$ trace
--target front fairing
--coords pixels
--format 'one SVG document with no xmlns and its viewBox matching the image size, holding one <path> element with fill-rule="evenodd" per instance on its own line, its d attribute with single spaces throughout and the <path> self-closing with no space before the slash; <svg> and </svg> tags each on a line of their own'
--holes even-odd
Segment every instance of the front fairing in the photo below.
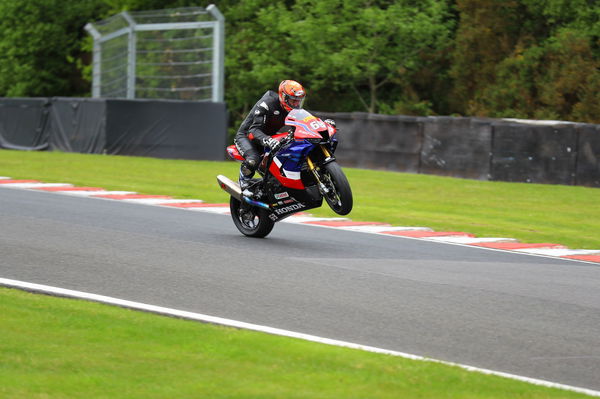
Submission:
<svg viewBox="0 0 600 399">
<path fill-rule="evenodd" d="M 268 167 L 269 174 L 273 176 L 284 189 L 289 190 L 288 194 L 303 202 L 307 201 L 311 203 L 321 198 L 312 176 L 306 159 L 310 157 L 312 161 L 310 165 L 319 165 L 324 162 L 333 160 L 332 154 L 336 144 L 335 131 L 332 127 L 303 109 L 291 110 L 286 119 L 286 126 L 288 133 L 283 133 L 275 136 L 282 142 L 283 146 L 272 157 Z M 274 197 L 278 203 L 281 198 Z M 312 188 L 315 193 L 309 192 Z M 273 192 L 274 195 L 282 193 Z"/>
<path fill-rule="evenodd" d="M 290 145 L 278 152 L 276 156 L 285 167 L 289 170 L 300 170 L 302 164 L 315 145 L 309 142 L 303 141 L 293 141 Z"/>
<path fill-rule="evenodd" d="M 286 118 L 285 124 L 294 130 L 294 140 L 307 140 L 317 142 L 321 139 L 331 140 L 337 131 L 333 127 L 327 124 L 304 109 L 293 109 Z"/>
</svg>

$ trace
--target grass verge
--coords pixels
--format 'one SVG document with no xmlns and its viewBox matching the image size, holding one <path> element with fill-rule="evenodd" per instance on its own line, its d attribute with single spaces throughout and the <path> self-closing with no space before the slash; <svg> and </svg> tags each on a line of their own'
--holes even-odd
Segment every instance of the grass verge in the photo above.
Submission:
<svg viewBox="0 0 600 399">
<path fill-rule="evenodd" d="M 547 242 L 563 244 L 571 248 L 600 249 L 600 189 L 574 186 L 548 185 L 481 181 L 434 176 L 345 168 L 354 193 L 355 206 L 349 217 L 357 221 L 375 221 L 407 226 L 425 226 L 440 231 L 465 231 L 481 237 L 486 236 L 515 238 L 525 242 Z M 16 178 L 38 179 L 47 182 L 66 182 L 78 185 L 97 186 L 108 189 L 134 191 L 147 194 L 164 194 L 182 198 L 198 198 L 210 202 L 228 202 L 228 195 L 217 186 L 215 176 L 220 173 L 236 179 L 239 164 L 232 162 L 192 161 L 50 152 L 27 152 L 0 150 L 0 174 Z M 315 216 L 337 216 L 326 206 L 311 211 Z"/>
<path fill-rule="evenodd" d="M 163 317 L 89 302 L 43 296 L 0 287 L 0 354 L 0 396 L 13 399 L 72 398 L 265 398 L 566 398 L 588 397 L 577 393 L 542 387 L 498 377 L 469 372 L 456 367 L 317 344 L 299 340 Z"/>
</svg>

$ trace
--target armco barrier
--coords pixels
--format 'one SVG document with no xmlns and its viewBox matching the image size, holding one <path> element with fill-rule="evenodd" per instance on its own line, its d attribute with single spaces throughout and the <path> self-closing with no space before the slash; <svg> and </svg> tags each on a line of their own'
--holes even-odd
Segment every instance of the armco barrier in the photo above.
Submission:
<svg viewBox="0 0 600 399">
<path fill-rule="evenodd" d="M 44 98 L 40 99 L 0 99 L 0 148 L 31 150 L 45 149 L 87 153 L 105 153 L 117 155 L 133 155 L 180 159 L 223 160 L 225 155 L 227 119 L 225 103 L 164 100 L 133 100 L 70 98 Z"/>
</svg>

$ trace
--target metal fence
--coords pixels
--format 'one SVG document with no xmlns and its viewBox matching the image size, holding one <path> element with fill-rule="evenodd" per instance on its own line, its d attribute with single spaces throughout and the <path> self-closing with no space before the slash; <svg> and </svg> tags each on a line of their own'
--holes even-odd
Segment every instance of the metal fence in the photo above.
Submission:
<svg viewBox="0 0 600 399">
<path fill-rule="evenodd" d="M 85 28 L 94 38 L 93 60 L 93 77 L 92 96 L 107 98 L 131 98 L 174 99 L 223 102 L 224 95 L 224 17 L 215 5 L 210 5 L 206 8 L 196 7 L 143 11 L 126 11 L 101 21 L 86 24 Z"/>
</svg>

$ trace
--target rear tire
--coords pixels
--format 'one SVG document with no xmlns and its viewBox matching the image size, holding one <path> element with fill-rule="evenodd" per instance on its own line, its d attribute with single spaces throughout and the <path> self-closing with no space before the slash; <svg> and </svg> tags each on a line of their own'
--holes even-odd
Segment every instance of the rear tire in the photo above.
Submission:
<svg viewBox="0 0 600 399">
<path fill-rule="evenodd" d="M 238 230 L 244 235 L 252 237 L 262 238 L 268 235 L 272 230 L 275 223 L 268 217 L 268 213 L 266 210 L 241 202 L 233 197 L 230 197 L 230 210 L 233 221 Z"/>
<path fill-rule="evenodd" d="M 353 209 L 353 198 L 351 189 L 348 181 L 340 166 L 335 162 L 329 162 L 321 168 L 320 174 L 322 181 L 328 189 L 328 193 L 324 194 L 324 198 L 332 210 L 339 215 L 347 215 Z"/>
</svg>

